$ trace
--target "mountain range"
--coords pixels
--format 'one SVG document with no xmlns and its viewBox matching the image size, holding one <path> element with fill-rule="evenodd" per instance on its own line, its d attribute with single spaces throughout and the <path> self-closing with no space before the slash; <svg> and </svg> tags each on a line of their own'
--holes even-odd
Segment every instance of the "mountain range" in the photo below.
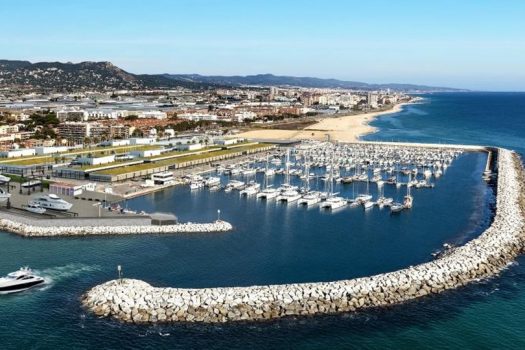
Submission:
<svg viewBox="0 0 525 350">
<path fill-rule="evenodd" d="M 133 74 L 125 71 L 109 62 L 82 62 L 78 63 L 46 62 L 32 63 L 28 61 L 10 60 L 0 60 L 0 88 L 27 90 L 68 91 L 90 90 L 153 89 L 184 87 L 194 89 L 200 89 L 212 87 L 267 86 L 288 86 L 314 88 L 336 88 L 368 90 L 390 89 L 400 91 L 458 91 L 459 89 L 410 84 L 370 84 L 362 82 L 307 77 L 279 76 L 268 74 L 241 76 L 207 76 L 196 74 Z"/>
</svg>

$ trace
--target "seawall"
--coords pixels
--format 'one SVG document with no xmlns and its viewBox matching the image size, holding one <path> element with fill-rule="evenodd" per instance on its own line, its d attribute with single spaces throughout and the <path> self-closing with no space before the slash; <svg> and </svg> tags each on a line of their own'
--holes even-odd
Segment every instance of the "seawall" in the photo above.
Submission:
<svg viewBox="0 0 525 350">
<path fill-rule="evenodd" d="M 114 280 L 94 287 L 83 296 L 82 304 L 97 316 L 112 317 L 124 322 L 143 323 L 166 322 L 199 322 L 212 323 L 249 320 L 267 320 L 283 317 L 348 312 L 369 308 L 399 304 L 409 300 L 459 287 L 474 281 L 496 275 L 521 253 L 525 245 L 524 194 L 524 178 L 522 165 L 517 155 L 509 150 L 498 149 L 497 164 L 498 170 L 496 212 L 492 225 L 478 237 L 455 249 L 449 254 L 437 260 L 392 272 L 361 278 L 321 283 L 309 283 L 278 285 L 197 289 L 156 288 L 143 281 L 130 279 Z"/>
<path fill-rule="evenodd" d="M 168 225 L 157 225 L 147 224 L 152 220 L 148 219 L 112 219 L 100 220 L 99 218 L 83 219 L 51 220 L 56 225 L 46 225 L 36 221 L 23 221 L 3 213 L 0 216 L 0 230 L 17 234 L 26 237 L 80 236 L 113 235 L 148 234 L 192 233 L 219 232 L 231 231 L 233 228 L 231 224 L 227 222 L 219 220 L 211 223 L 180 223 Z"/>
</svg>

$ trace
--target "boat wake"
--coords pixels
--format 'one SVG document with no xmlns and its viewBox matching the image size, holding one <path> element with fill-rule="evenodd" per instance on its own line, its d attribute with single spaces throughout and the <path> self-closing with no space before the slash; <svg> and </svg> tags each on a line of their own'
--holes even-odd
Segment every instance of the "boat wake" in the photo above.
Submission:
<svg viewBox="0 0 525 350">
<path fill-rule="evenodd" d="M 34 270 L 35 274 L 36 274 L 44 278 L 45 282 L 43 286 L 38 290 L 44 290 L 50 288 L 54 284 L 60 281 L 74 277 L 78 275 L 95 271 L 100 271 L 101 267 L 97 265 L 89 265 L 78 263 L 67 264 L 67 265 L 48 268 L 40 270 Z"/>
</svg>

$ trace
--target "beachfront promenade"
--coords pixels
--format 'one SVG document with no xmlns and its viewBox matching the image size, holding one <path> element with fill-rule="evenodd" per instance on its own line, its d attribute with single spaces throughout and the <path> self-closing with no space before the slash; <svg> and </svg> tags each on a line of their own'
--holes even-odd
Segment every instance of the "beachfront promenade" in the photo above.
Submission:
<svg viewBox="0 0 525 350">
<path fill-rule="evenodd" d="M 124 322 L 143 323 L 166 322 L 195 322 L 216 323 L 221 322 L 266 320 L 284 317 L 349 312 L 369 308 L 399 304 L 406 301 L 460 287 L 483 278 L 488 278 L 498 274 L 523 251 L 525 244 L 524 172 L 521 161 L 515 153 L 505 149 L 499 149 L 491 155 L 497 175 L 497 193 L 496 212 L 491 226 L 478 237 L 455 249 L 449 254 L 434 261 L 392 272 L 368 277 L 330 282 L 243 287 L 208 288 L 202 289 L 156 288 L 143 281 L 128 279 L 110 281 L 94 287 L 83 296 L 82 305 L 98 316 L 112 317 Z M 420 145 L 420 147 L 455 147 L 472 150 L 488 149 L 484 147 L 453 145 Z"/>
</svg>

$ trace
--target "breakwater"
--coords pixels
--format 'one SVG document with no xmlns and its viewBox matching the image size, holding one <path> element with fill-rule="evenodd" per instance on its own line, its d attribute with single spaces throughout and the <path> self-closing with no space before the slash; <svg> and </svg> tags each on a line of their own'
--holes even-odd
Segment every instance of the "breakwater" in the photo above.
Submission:
<svg viewBox="0 0 525 350">
<path fill-rule="evenodd" d="M 517 156 L 508 150 L 500 149 L 497 155 L 498 172 L 496 213 L 492 224 L 484 233 L 440 259 L 393 272 L 362 278 L 322 283 L 308 283 L 262 286 L 197 289 L 155 288 L 142 281 L 129 279 L 110 281 L 93 288 L 84 295 L 82 302 L 84 306 L 98 316 L 109 316 L 125 322 L 143 323 L 148 322 L 221 322 L 270 319 L 289 316 L 310 315 L 353 311 L 366 308 L 392 305 L 426 295 L 439 293 L 449 289 L 456 288 L 476 280 L 493 276 L 506 267 L 524 248 L 523 189 L 523 176 L 522 167 Z"/>
<path fill-rule="evenodd" d="M 222 232 L 233 230 L 231 223 L 223 221 L 217 221 L 210 223 L 180 223 L 168 225 L 156 225 L 146 224 L 144 219 L 133 220 L 129 218 L 125 224 L 122 219 L 115 219 L 116 223 L 110 223 L 111 219 L 101 220 L 95 217 L 91 220 L 79 220 L 71 219 L 61 225 L 58 220 L 53 220 L 56 226 L 44 225 L 40 225 L 38 221 L 29 222 L 6 216 L 5 212 L 0 215 L 0 230 L 6 231 L 27 237 L 81 236 L 104 235 L 158 234 L 187 233 Z M 147 221 L 151 221 L 148 217 Z M 102 221 L 97 223 L 97 220 Z"/>
</svg>

